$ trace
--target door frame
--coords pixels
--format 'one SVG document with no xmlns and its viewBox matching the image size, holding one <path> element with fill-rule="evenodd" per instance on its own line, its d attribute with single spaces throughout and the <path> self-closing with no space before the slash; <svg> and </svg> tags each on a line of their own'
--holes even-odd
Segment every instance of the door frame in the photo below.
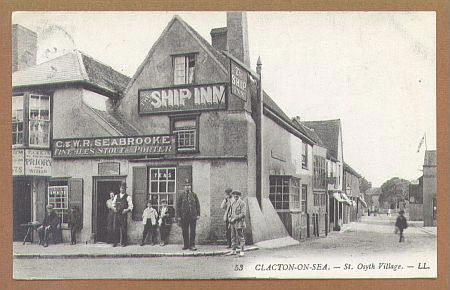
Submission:
<svg viewBox="0 0 450 290">
<path fill-rule="evenodd" d="M 92 189 L 92 215 L 91 231 L 93 238 L 95 244 L 97 241 L 96 232 L 97 234 L 97 186 L 98 182 L 119 181 L 125 181 L 127 176 L 125 175 L 115 175 L 113 176 L 93 176 L 92 179 L 93 184 Z"/>
<path fill-rule="evenodd" d="M 29 206 L 30 212 L 30 221 L 34 221 L 34 210 L 33 206 L 35 202 L 33 194 L 33 188 L 35 180 L 32 176 L 13 176 L 12 184 L 11 188 L 12 192 L 12 216 L 13 214 L 12 221 L 13 227 L 12 236 L 12 240 L 14 241 L 15 232 L 17 227 L 18 226 L 14 224 L 16 218 L 15 214 L 17 214 L 15 210 L 15 206 L 14 199 L 16 198 L 15 193 L 14 183 L 29 183 L 29 187 L 27 193 L 28 195 L 29 193 L 30 202 Z M 23 238 L 19 239 L 22 240 Z"/>
</svg>

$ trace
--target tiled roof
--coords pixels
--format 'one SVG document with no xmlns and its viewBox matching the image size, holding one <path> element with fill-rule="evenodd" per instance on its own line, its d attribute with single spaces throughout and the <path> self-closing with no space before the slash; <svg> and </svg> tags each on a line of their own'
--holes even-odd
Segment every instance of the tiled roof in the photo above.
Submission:
<svg viewBox="0 0 450 290">
<path fill-rule="evenodd" d="M 329 153 L 332 158 L 338 159 L 337 155 L 339 146 L 339 138 L 340 128 L 341 124 L 339 118 L 334 120 L 309 121 L 303 121 L 302 124 L 311 129 L 313 129 L 323 143 L 324 146 L 328 149 L 327 154 Z"/>
<path fill-rule="evenodd" d="M 117 131 L 120 133 L 125 136 L 134 136 L 141 135 L 139 131 L 129 124 L 118 110 L 114 108 L 107 111 L 103 111 L 90 107 L 97 115 Z"/>
<path fill-rule="evenodd" d="M 106 90 L 115 94 L 121 94 L 129 81 L 128 77 L 116 71 L 110 67 L 101 63 L 79 51 L 75 50 L 68 53 L 48 61 L 21 71 L 14 72 L 12 75 L 12 83 L 13 87 L 31 86 L 66 83 L 71 82 L 85 82 L 102 89 Z"/>
<path fill-rule="evenodd" d="M 436 166 L 436 150 L 427 150 L 426 152 L 425 150 L 424 162 L 424 166 Z"/>
<path fill-rule="evenodd" d="M 361 175 L 359 174 L 345 162 L 344 163 L 344 171 L 346 171 L 359 178 L 361 178 Z"/>
</svg>

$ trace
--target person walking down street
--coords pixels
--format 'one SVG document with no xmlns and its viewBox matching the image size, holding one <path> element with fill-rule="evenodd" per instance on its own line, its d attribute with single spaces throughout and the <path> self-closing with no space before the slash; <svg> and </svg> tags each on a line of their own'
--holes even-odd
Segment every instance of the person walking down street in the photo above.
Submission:
<svg viewBox="0 0 450 290">
<path fill-rule="evenodd" d="M 240 251 L 239 255 L 244 257 L 244 244 L 245 246 L 244 230 L 246 226 L 245 222 L 246 210 L 246 204 L 241 198 L 241 192 L 236 190 L 232 192 L 233 199 L 228 216 L 228 220 L 231 228 L 232 251 L 226 255 L 237 255 L 236 250 L 239 245 Z"/>
<path fill-rule="evenodd" d="M 223 219 L 225 223 L 226 236 L 227 242 L 227 248 L 231 248 L 231 228 L 230 228 L 227 216 L 228 216 L 228 212 L 229 212 L 232 200 L 232 196 L 231 195 L 232 189 L 228 188 L 225 191 L 225 196 L 220 206 L 221 208 L 225 210 L 224 214 Z"/>
<path fill-rule="evenodd" d="M 176 208 L 177 219 L 182 229 L 182 232 L 184 244 L 183 250 L 190 249 L 194 251 L 198 249 L 195 246 L 196 224 L 197 220 L 200 216 L 200 206 L 198 198 L 196 194 L 192 190 L 191 184 L 189 179 L 185 179 L 185 186 L 184 190 L 177 199 Z"/>
<path fill-rule="evenodd" d="M 106 207 L 108 212 L 107 217 L 107 243 L 109 244 L 113 244 L 115 239 L 115 233 L 117 232 L 115 222 L 115 214 L 116 210 L 114 205 L 114 201 L 115 193 L 111 191 L 109 194 L 110 198 L 106 201 Z"/>
<path fill-rule="evenodd" d="M 59 217 L 53 209 L 53 205 L 50 204 L 46 206 L 47 211 L 45 215 L 44 220 L 42 224 L 37 230 L 40 239 L 39 244 L 45 246 L 43 247 L 48 247 L 48 243 L 49 233 L 51 232 L 53 236 L 54 241 L 55 240 L 57 233 L 58 226 L 60 223 L 60 219 Z"/>
<path fill-rule="evenodd" d="M 115 228 L 115 232 L 114 236 L 113 247 L 117 246 L 117 243 L 120 242 L 121 246 L 124 247 L 127 245 L 127 233 L 128 213 L 132 211 L 133 207 L 132 198 L 126 192 L 127 188 L 127 184 L 123 181 L 120 186 L 120 193 L 114 197 L 113 204 L 116 210 L 114 218 Z"/>
<path fill-rule="evenodd" d="M 156 210 L 151 206 L 151 201 L 149 200 L 145 209 L 142 216 L 143 220 L 144 228 L 142 236 L 142 238 L 140 246 L 143 246 L 145 243 L 148 235 L 150 232 L 152 242 L 152 246 L 156 245 L 157 239 L 157 224 L 158 214 Z"/>
<path fill-rule="evenodd" d="M 160 228 L 160 237 L 161 241 L 160 246 L 164 246 L 168 244 L 168 238 L 170 233 L 172 222 L 173 212 L 173 208 L 168 206 L 167 205 L 167 201 L 162 199 L 161 203 L 162 205 L 160 209 L 159 216 L 159 221 L 158 221 Z"/>
<path fill-rule="evenodd" d="M 399 242 L 403 242 L 404 240 L 403 232 L 407 227 L 407 222 L 405 217 L 404 216 L 404 211 L 402 210 L 400 210 L 399 215 L 396 220 L 395 226 L 398 228 L 400 237 L 399 240 Z"/>
<path fill-rule="evenodd" d="M 76 206 L 72 206 L 69 213 L 68 220 L 68 225 L 70 229 L 71 239 L 71 245 L 75 245 L 76 243 L 76 235 L 79 230 L 81 230 L 82 220 L 82 218 L 80 212 Z"/>
</svg>

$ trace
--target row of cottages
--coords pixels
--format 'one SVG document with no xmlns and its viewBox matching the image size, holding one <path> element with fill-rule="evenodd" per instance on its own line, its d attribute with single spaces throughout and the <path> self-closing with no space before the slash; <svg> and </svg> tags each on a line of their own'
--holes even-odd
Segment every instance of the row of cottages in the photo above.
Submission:
<svg viewBox="0 0 450 290">
<path fill-rule="evenodd" d="M 142 230 L 142 213 L 149 199 L 156 209 L 164 198 L 173 207 L 179 192 L 183 190 L 186 178 L 192 180 L 192 187 L 199 197 L 202 214 L 197 224 L 198 244 L 223 241 L 225 234 L 220 205 L 227 187 L 242 191 L 248 206 L 246 237 L 249 243 L 292 236 L 295 240 L 325 234 L 344 220 L 345 207 L 353 205 L 343 192 L 344 174 L 340 121 L 332 121 L 335 131 L 331 137 L 314 126 L 314 122 L 302 122 L 289 118 L 263 90 L 260 82 L 262 66 L 258 61 L 256 72 L 251 69 L 249 61 L 246 13 L 227 13 L 227 27 L 212 29 L 212 45 L 177 15 L 172 18 L 131 79 L 79 51 L 74 51 L 40 64 L 17 70 L 12 77 L 13 149 L 14 240 L 22 239 L 24 233 L 21 224 L 44 218 L 45 204 L 53 204 L 63 221 L 62 228 L 66 229 L 68 206 L 75 205 L 82 211 L 83 225 L 79 239 L 84 242 L 106 242 L 106 201 L 111 191 L 118 193 L 120 182 L 126 181 L 134 206 L 129 222 L 128 234 L 132 242 L 139 241 Z M 171 243 L 181 243 L 181 229 L 174 223 L 169 239 Z M 27 50 L 35 50 L 35 34 L 28 30 Z M 68 240 L 68 230 L 63 230 L 63 239 Z"/>
</svg>

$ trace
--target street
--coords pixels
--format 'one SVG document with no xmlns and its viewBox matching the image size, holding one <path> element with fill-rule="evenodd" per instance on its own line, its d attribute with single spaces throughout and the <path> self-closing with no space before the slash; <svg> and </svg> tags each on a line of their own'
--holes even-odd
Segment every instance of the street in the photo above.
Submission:
<svg viewBox="0 0 450 290">
<path fill-rule="evenodd" d="M 275 249 L 263 249 L 247 252 L 245 257 L 227 256 L 195 257 L 118 258 L 76 259 L 14 259 L 14 278 L 19 279 L 126 279 L 216 279 L 239 278 L 298 278 L 397 277 L 432 277 L 436 275 L 436 229 L 423 228 L 410 225 L 405 232 L 405 243 L 398 243 L 398 235 L 393 233 L 395 217 L 379 216 L 365 217 L 360 222 L 346 225 L 341 232 L 333 232 L 326 237 L 302 241 L 299 245 Z M 294 266 L 295 270 L 287 269 Z"/>
</svg>

